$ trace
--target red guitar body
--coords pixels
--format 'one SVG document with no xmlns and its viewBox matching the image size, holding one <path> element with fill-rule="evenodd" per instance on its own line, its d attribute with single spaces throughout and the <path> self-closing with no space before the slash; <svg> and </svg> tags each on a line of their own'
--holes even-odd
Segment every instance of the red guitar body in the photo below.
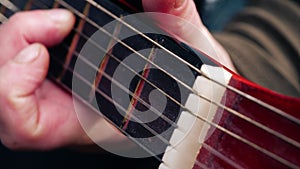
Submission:
<svg viewBox="0 0 300 169">
<path fill-rule="evenodd" d="M 198 154 L 193 169 L 208 168 L 247 168 L 251 169 L 282 168 L 300 168 L 300 99 L 284 96 L 261 87 L 244 79 L 237 75 L 233 74 L 228 85 L 232 87 L 234 90 L 227 87 L 224 96 L 225 106 L 243 116 L 243 118 L 225 109 L 219 109 L 223 114 L 220 121 L 215 124 L 226 130 L 226 132 L 217 128 L 212 127 L 213 132 L 206 140 L 199 150 L 197 148 Z M 52 74 L 57 82 L 62 84 L 67 83 L 62 80 L 71 78 L 66 75 L 62 76 L 56 76 L 56 73 L 67 72 L 66 67 L 74 69 L 68 62 L 62 61 L 62 63 L 56 63 L 55 68 L 61 66 L 63 71 L 53 71 Z M 131 8 L 131 12 L 141 10 L 132 7 L 141 6 L 141 4 L 137 5 L 129 5 L 140 1 L 133 0 L 111 0 L 117 2 Z M 63 2 L 55 1 L 58 5 Z M 79 18 L 82 22 L 85 18 Z M 102 1 L 109 4 L 109 1 Z M 76 1 L 84 3 L 85 1 Z M 85 7 L 94 5 L 85 5 Z M 111 113 L 109 108 L 109 115 Z M 63 6 L 66 8 L 69 6 Z"/>
<path fill-rule="evenodd" d="M 197 159 L 202 165 L 195 164 L 194 169 L 203 168 L 257 168 L 290 168 L 284 164 L 266 154 L 231 136 L 219 130 L 215 130 L 213 134 L 206 142 L 207 146 L 202 147 L 198 155 Z M 272 154 L 272 156 L 277 156 L 298 166 L 289 166 L 295 168 L 300 165 L 300 149 L 273 135 L 236 116 L 231 114 L 225 110 L 220 125 L 225 128 L 234 133 L 263 148 Z M 282 116 L 275 113 L 269 109 L 262 106 L 234 92 L 227 89 L 226 104 L 229 107 L 259 123 L 263 124 L 269 128 L 282 134 L 300 143 L 300 125 Z M 288 97 L 275 93 L 243 79 L 235 74 L 231 80 L 229 85 L 275 107 L 300 120 L 300 100 L 295 98 Z M 218 153 L 211 153 L 214 151 Z"/>
</svg>

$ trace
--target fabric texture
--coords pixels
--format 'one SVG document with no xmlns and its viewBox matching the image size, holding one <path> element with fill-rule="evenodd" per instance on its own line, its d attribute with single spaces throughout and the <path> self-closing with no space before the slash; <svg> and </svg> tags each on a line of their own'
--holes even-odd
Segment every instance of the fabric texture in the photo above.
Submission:
<svg viewBox="0 0 300 169">
<path fill-rule="evenodd" d="M 215 36 L 228 52 L 239 74 L 256 83 L 265 87 L 283 94 L 298 97 L 300 97 L 300 20 L 300 10 L 299 5 L 296 1 L 286 0 L 254 0 L 239 14 L 227 25 L 224 31 L 215 34 Z"/>
</svg>

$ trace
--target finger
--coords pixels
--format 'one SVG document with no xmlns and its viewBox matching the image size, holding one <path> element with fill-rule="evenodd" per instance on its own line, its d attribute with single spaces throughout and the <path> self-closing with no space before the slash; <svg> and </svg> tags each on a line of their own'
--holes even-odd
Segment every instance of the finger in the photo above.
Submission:
<svg viewBox="0 0 300 169">
<path fill-rule="evenodd" d="M 143 6 L 146 12 L 157 12 L 169 14 L 171 15 L 150 14 L 152 15 L 150 16 L 156 20 L 161 28 L 178 39 L 188 44 L 194 48 L 206 54 L 215 60 L 232 70 L 235 70 L 227 52 L 223 48 L 213 37 L 201 21 L 200 16 L 193 0 L 143 0 Z"/>
<path fill-rule="evenodd" d="M 39 44 L 34 44 L 27 47 L 23 50 L 12 60 L 7 62 L 0 70 L 0 117 L 1 121 L 0 122 L 1 128 L 0 137 L 3 143 L 10 147 L 17 143 L 13 141 L 20 140 L 18 141 L 24 140 L 24 137 L 38 136 L 39 130 L 38 122 L 39 114 L 38 115 L 39 109 L 36 98 L 35 91 L 41 84 L 45 78 L 47 73 L 49 61 L 49 56 L 45 47 Z"/>
<path fill-rule="evenodd" d="M 29 44 L 37 42 L 44 44 L 47 46 L 51 46 L 55 44 L 60 42 L 70 31 L 75 21 L 74 16 L 69 12 L 65 10 L 59 9 L 55 9 L 51 10 L 41 10 L 26 12 L 21 12 L 14 15 L 5 24 L 0 27 L 0 39 L 1 53 L 0 66 L 10 59 L 8 58 L 15 56 L 21 49 L 25 47 Z M 3 53 L 6 55 L 2 57 Z"/>
<path fill-rule="evenodd" d="M 154 0 L 156 1 L 150 0 L 143 0 L 143 6 L 146 12 L 158 12 L 165 13 L 177 16 L 186 20 L 197 26 L 203 25 L 198 14 L 197 10 L 193 1 L 191 0 Z M 163 21 L 166 22 L 166 20 Z"/>
<path fill-rule="evenodd" d="M 156 14 L 151 14 L 151 16 L 154 20 L 158 22 L 158 25 L 179 40 L 183 41 L 193 46 L 199 47 L 199 43 L 203 39 L 199 31 L 206 30 L 205 26 L 202 23 L 193 0 L 155 0 L 157 1 L 149 0 L 143 0 L 143 4 L 144 8 L 147 12 L 159 12 Z M 169 15 L 159 14 L 161 13 L 165 13 Z"/>
</svg>

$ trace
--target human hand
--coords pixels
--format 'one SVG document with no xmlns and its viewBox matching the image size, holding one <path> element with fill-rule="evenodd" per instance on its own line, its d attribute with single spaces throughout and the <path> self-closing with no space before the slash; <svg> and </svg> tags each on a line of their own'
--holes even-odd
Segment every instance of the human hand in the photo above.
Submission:
<svg viewBox="0 0 300 169">
<path fill-rule="evenodd" d="M 69 13 L 63 12 L 59 10 L 51 11 L 38 11 L 22 13 L 15 15 L 6 23 L 0 27 L 0 44 L 2 52 L 0 56 L 0 137 L 3 144 L 12 149 L 50 149 L 68 145 L 81 145 L 92 144 L 92 142 L 83 130 L 80 125 L 75 112 L 71 96 L 66 93 L 52 83 L 45 79 L 49 63 L 49 55 L 45 47 L 51 46 L 58 43 L 68 34 L 74 23 L 74 17 Z M 205 31 L 209 37 L 213 40 L 209 33 L 203 25 L 196 10 L 195 6 L 192 0 L 176 0 L 160 0 L 143 0 L 143 4 L 146 11 L 155 12 L 162 12 L 172 14 L 186 19 L 196 26 Z M 198 49 L 198 38 L 186 27 L 177 23 L 168 23 L 164 22 L 158 18 L 153 18 L 163 27 L 165 26 L 173 28 L 177 37 L 184 39 Z M 103 141 L 114 140 L 122 141 L 125 137 L 120 134 L 104 134 L 100 136 Z M 96 129 L 110 133 L 115 130 L 104 119 L 100 118 L 100 125 Z M 92 111 L 82 105 L 82 110 L 86 112 Z"/>
<path fill-rule="evenodd" d="M 186 43 L 196 49 L 206 54 L 210 57 L 231 70 L 236 71 L 232 63 L 228 54 L 224 49 L 215 39 L 207 29 L 202 22 L 193 0 L 156 0 L 155 3 L 151 0 L 143 0 L 143 4 L 145 11 L 150 12 L 160 12 L 173 15 L 183 20 L 166 16 L 167 18 L 161 15 L 153 15 L 153 19 L 159 24 L 161 28 L 165 30 L 176 38 Z"/>
<path fill-rule="evenodd" d="M 47 73 L 49 62 L 49 55 L 45 46 L 51 46 L 60 42 L 70 31 L 74 23 L 74 18 L 71 13 L 61 10 L 50 10 L 48 11 L 41 11 L 25 12 L 16 14 L 6 23 L 0 27 L 0 44 L 1 48 L 0 61 L 0 134 L 1 142 L 6 146 L 13 149 L 21 149 L 25 148 L 36 149 L 48 149 L 71 144 L 79 144 L 86 142 L 85 135 L 78 122 L 73 106 L 71 97 L 49 81 L 44 79 Z"/>
</svg>

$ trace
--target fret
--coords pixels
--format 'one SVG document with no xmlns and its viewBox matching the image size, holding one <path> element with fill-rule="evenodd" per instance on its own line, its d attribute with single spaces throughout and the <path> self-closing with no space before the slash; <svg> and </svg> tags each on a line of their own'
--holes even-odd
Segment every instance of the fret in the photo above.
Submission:
<svg viewBox="0 0 300 169">
<path fill-rule="evenodd" d="M 109 59 L 110 55 L 112 55 L 113 47 L 116 43 L 116 40 L 113 38 L 112 37 L 108 44 L 106 48 L 106 53 L 103 59 L 99 65 L 96 77 L 93 83 L 93 87 L 90 94 L 90 100 L 91 102 L 94 98 L 94 95 L 95 91 L 99 84 L 102 78 L 103 74 L 104 73 L 100 73 L 106 69 Z M 116 25 L 114 30 L 112 36 L 117 37 L 119 36 L 120 31 L 122 27 L 122 24 L 118 22 Z M 122 16 L 121 17 L 122 19 Z"/>
<path fill-rule="evenodd" d="M 104 70 L 109 76 L 113 76 L 114 70 L 121 64 L 111 58 L 104 60 L 104 67 L 99 66 L 96 70 L 92 67 L 77 57 L 74 53 L 79 53 L 86 41 L 80 34 L 85 34 L 90 37 L 98 28 L 93 24 L 84 20 L 86 18 L 77 17 L 76 31 L 72 31 L 71 35 L 63 42 L 68 45 L 68 50 L 61 46 L 50 49 L 51 57 L 51 63 L 48 77 L 70 89 L 77 95 L 96 109 L 98 109 L 111 121 L 117 126 L 124 126 L 124 131 L 134 138 L 142 138 L 141 144 L 147 146 L 154 146 L 158 147 L 161 154 L 168 145 L 158 137 L 154 136 L 153 132 L 149 131 L 145 126 L 157 133 L 164 133 L 168 128 L 171 132 L 176 128 L 161 117 L 151 122 L 145 124 L 141 124 L 131 120 L 124 123 L 124 118 L 116 108 L 116 105 L 110 101 L 111 97 L 111 86 L 116 86 L 110 79 L 101 75 L 101 77 L 97 75 L 98 80 L 94 78 L 98 70 Z M 187 99 L 189 92 L 183 89 L 183 95 L 180 95 L 178 84 L 168 76 L 158 71 L 147 70 L 142 72 L 142 77 L 147 78 L 150 82 L 155 82 L 161 79 L 167 84 L 173 87 L 169 87 L 162 84 L 158 84 L 160 88 L 173 98 L 180 103 Z M 135 50 L 152 49 L 149 55 L 145 56 L 151 61 L 155 61 L 156 48 L 153 48 L 153 44 L 140 36 L 134 36 L 133 38 L 129 37 L 123 41 Z M 82 13 L 98 25 L 103 26 L 114 19 L 93 6 L 85 7 Z M 176 43 L 165 37 L 158 35 L 154 35 L 151 38 L 171 49 L 175 49 L 174 52 L 181 56 L 189 58 L 195 58 L 190 51 L 184 50 Z M 108 53 L 94 49 L 96 51 L 104 55 L 112 54 L 122 61 L 133 52 L 120 44 L 115 44 L 113 49 Z M 147 96 L 144 95 L 155 89 L 147 83 L 141 84 L 142 80 L 137 79 L 137 85 L 132 85 L 130 91 L 135 92 L 135 94 L 145 100 Z M 169 107 L 162 114 L 175 123 L 182 109 L 168 98 L 167 101 Z M 131 112 L 135 108 L 146 108 L 140 103 L 131 97 L 131 104 L 125 103 L 117 99 L 117 103 Z M 128 13 L 107 1 L 101 1 L 101 5 L 103 5 L 118 16 L 127 15 Z M 83 57 L 92 63 L 100 63 L 99 58 L 94 51 Z M 118 23 L 120 25 L 109 31 L 114 31 L 113 35 L 117 36 L 121 31 L 126 32 L 130 30 L 121 28 L 122 24 Z M 150 68 L 150 64 L 141 59 L 140 61 L 144 69 Z M 107 45 L 110 49 L 113 44 L 112 38 L 107 36 L 102 37 L 109 40 Z M 82 66 L 80 71 L 73 72 L 75 63 Z M 170 137 L 171 133 L 162 135 L 167 141 Z M 91 91 L 96 90 L 101 92 L 95 92 L 93 99 L 90 95 Z M 54 3 L 54 7 L 67 7 L 60 4 L 58 6 Z M 194 81 L 188 81 L 188 85 L 193 85 Z M 126 91 L 122 91 L 123 94 L 129 96 Z M 153 139 L 142 139 L 148 137 L 153 137 Z M 73 74 L 80 75 L 83 79 Z M 71 6 L 79 10 L 79 7 Z M 199 63 L 198 60 L 192 63 Z M 126 114 L 126 111 L 121 113 Z M 74 87 L 73 82 L 76 84 Z M 153 110 L 150 111 L 154 114 Z"/>
<path fill-rule="evenodd" d="M 148 63 L 138 57 L 134 60 L 137 64 L 141 64 L 142 68 L 140 72 L 129 72 L 135 75 L 130 84 L 128 91 L 121 90 L 123 83 L 115 84 L 111 79 L 118 67 L 134 52 L 112 38 L 103 34 L 102 39 L 107 40 L 107 44 L 100 46 L 106 49 L 102 50 L 96 45 L 90 52 L 78 58 L 78 54 L 86 43 L 87 38 L 91 37 L 101 27 L 113 20 L 110 16 L 84 1 L 65 0 L 61 1 L 57 0 L 48 3 L 52 0 L 2 0 L 0 8 L 0 22 L 4 21 L 14 12 L 24 8 L 26 10 L 39 8 L 41 3 L 46 4 L 46 8 L 51 7 L 57 8 L 66 7 L 58 2 L 67 3 L 86 17 L 77 17 L 75 28 L 68 37 L 64 40 L 63 44 L 50 49 L 51 61 L 48 77 L 79 98 L 85 103 L 102 113 L 111 122 L 122 131 L 138 141 L 143 146 L 155 153 L 159 148 L 161 154 L 168 150 L 163 159 L 164 163 L 160 168 L 180 168 L 187 167 L 185 161 L 191 164 L 190 158 L 200 160 L 194 163 L 194 168 L 216 167 L 256 168 L 260 167 L 267 168 L 265 161 L 274 166 L 281 167 L 300 165 L 299 158 L 300 150 L 295 148 L 299 147 L 300 135 L 293 133 L 300 128 L 291 120 L 273 112 L 247 98 L 228 89 L 222 101 L 226 101 L 226 106 L 238 112 L 238 115 L 213 105 L 209 111 L 207 104 L 201 107 L 208 110 L 195 111 L 209 121 L 216 121 L 215 112 L 224 111 L 221 121 L 211 137 L 207 138 L 213 127 L 197 119 L 192 131 L 197 140 L 191 143 L 187 136 L 177 150 L 171 148 L 181 137 L 190 125 L 192 115 L 178 106 L 175 102 L 183 103 L 190 109 L 196 109 L 197 105 L 203 105 L 205 101 L 198 98 L 172 79 L 169 75 L 184 81 L 190 87 L 201 83 L 202 92 L 210 91 L 205 87 L 214 85 L 213 82 L 203 77 L 199 77 L 198 71 L 191 71 L 197 79 L 190 80 L 180 79 L 185 75 L 167 67 L 163 67 L 170 75 L 166 74 L 153 68 L 149 62 L 158 62 L 160 57 L 155 57 L 159 50 L 153 44 L 139 36 L 130 37 L 121 40 L 135 51 L 146 49 L 151 49 L 150 53 L 144 54 L 149 61 Z M 132 117 L 135 109 L 144 112 L 148 107 L 140 102 L 136 97 L 149 104 L 149 93 L 157 88 L 150 85 L 146 80 L 154 84 L 174 100 L 166 98 L 168 107 L 161 113 L 179 127 L 177 128 L 161 117 L 150 122 L 142 124 L 134 121 Z M 299 107 L 295 106 L 298 100 L 289 99 L 283 106 L 279 100 L 286 98 L 276 94 L 270 95 L 248 84 L 241 84 L 240 77 L 235 77 L 229 82 L 239 90 L 249 92 L 254 96 L 263 93 L 266 98 L 261 98 L 266 102 L 270 101 L 280 108 L 299 118 Z M 197 68 L 207 67 L 199 59 L 208 60 L 202 58 L 201 54 L 195 54 L 193 50 L 181 45 L 167 37 L 149 34 L 146 35 Z M 121 18 L 127 15 L 127 12 L 108 1 L 99 1 L 99 4 Z M 129 103 L 113 98 L 113 87 L 117 87 L 120 93 L 130 98 Z M 125 26 L 119 23 L 111 31 L 113 36 L 117 37 L 127 31 Z M 133 0 L 111 0 L 117 4 L 122 4 L 136 11 L 130 4 L 141 2 Z M 171 147 L 158 137 L 153 137 L 158 133 L 163 133 L 168 129 L 173 131 L 162 136 L 166 141 L 170 140 Z M 275 132 L 267 132 L 261 127 L 257 126 L 255 122 L 265 125 L 269 129 Z M 235 146 L 243 148 L 248 154 L 236 149 Z M 275 134 L 276 131 L 284 136 L 285 140 Z M 232 137 L 231 132 L 242 139 Z M 138 73 L 144 78 L 136 78 Z M 224 133 L 221 127 L 229 131 Z M 115 107 L 122 106 L 122 111 Z M 81 67 L 74 71 L 76 65 Z M 155 145 L 155 150 L 150 146 Z M 116 56 L 116 60 L 110 55 Z M 250 121 L 244 120 L 249 117 Z M 217 64 L 212 66 L 216 68 Z M 168 156 L 173 153 L 177 154 Z M 14 2 L 10 4 L 6 2 Z M 90 19 L 92 23 L 86 19 Z"/>
<path fill-rule="evenodd" d="M 123 130 L 127 130 L 126 129 L 130 121 L 130 116 L 131 118 L 132 114 L 138 103 L 138 99 L 137 99 L 134 97 L 132 97 L 129 105 L 127 109 L 127 111 L 124 117 L 122 124 L 122 126 L 120 126 Z M 140 97 L 143 90 L 143 89 L 145 82 L 144 80 L 140 79 L 137 84 L 133 93 L 136 97 Z M 149 63 L 146 63 L 142 72 L 142 74 L 141 76 L 146 79 L 149 75 L 150 71 L 150 68 L 153 66 Z M 154 47 L 156 46 L 153 46 L 148 56 L 148 59 L 153 62 L 156 55 L 156 50 L 158 49 Z"/>
<path fill-rule="evenodd" d="M 49 73 L 55 75 L 53 76 L 57 78 L 56 79 L 55 81 L 61 81 L 64 83 L 68 84 L 69 87 L 71 87 L 71 80 L 73 80 L 69 78 L 69 73 L 67 76 L 65 72 L 65 71 L 68 67 L 72 69 L 73 69 L 77 58 L 78 57 L 74 55 L 74 52 L 79 52 L 86 41 L 86 39 L 81 36 L 83 30 L 89 27 L 85 25 L 85 22 L 83 18 L 77 17 L 76 16 L 76 21 L 74 29 L 73 29 L 68 37 L 63 41 L 64 47 L 60 46 L 56 46 L 56 47 L 50 49 L 50 53 L 58 58 L 64 65 L 65 66 L 56 68 L 55 65 L 50 63 L 50 69 Z M 90 8 L 88 4 L 87 4 L 83 1 L 73 1 L 73 5 L 78 9 L 81 10 L 85 10 L 84 14 L 85 13 L 88 17 L 89 8 Z M 58 7 L 62 7 L 65 8 L 57 1 L 55 1 L 54 5 L 56 8 L 58 3 Z"/>
<path fill-rule="evenodd" d="M 114 106 L 102 96 L 98 92 L 94 95 L 96 96 L 92 104 L 96 107 L 100 106 L 100 109 L 108 119 L 111 119 L 116 126 L 121 126 L 124 119 L 124 117 L 119 114 L 117 110 L 115 110 Z M 151 132 L 150 134 L 149 131 L 141 131 L 144 127 L 137 123 L 130 121 L 125 131 L 133 135 L 131 136 L 140 137 L 151 136 Z M 114 55 L 119 57 L 122 60 L 132 53 L 123 47 L 119 44 L 117 44 L 114 49 L 113 52 Z M 99 89 L 108 95 L 110 95 L 110 86 L 115 84 L 111 84 L 110 80 L 104 77 L 99 84 Z M 154 126 L 168 126 L 169 129 L 170 124 L 166 123 L 163 119 L 159 118 L 157 121 L 152 124 L 147 124 L 151 128 L 152 128 L 159 133 L 164 131 L 165 128 L 158 129 Z M 150 46 L 153 47 L 153 44 L 146 41 L 141 41 L 135 46 L 138 51 L 142 49 L 146 48 Z M 173 109 L 171 107 L 169 116 L 167 112 L 167 117 L 176 122 L 176 112 L 180 113 L 179 110 Z M 162 150 L 164 150 L 166 144 L 156 138 L 149 142 L 156 141 L 158 146 L 161 146 Z M 109 64 L 109 68 L 113 69 L 119 64 L 112 60 L 110 60 Z M 149 78 L 155 80 L 154 78 L 166 79 L 166 77 L 157 76 L 152 72 Z M 167 89 L 169 94 L 174 92 L 174 88 Z M 124 104 L 118 100 L 116 102 L 124 106 L 128 106 L 128 104 Z M 144 140 L 141 142 L 147 146 L 150 143 Z M 138 130 L 134 133 L 139 135 L 134 135 L 132 130 L 133 128 Z M 135 39 L 131 39 L 126 42 L 134 42 Z M 110 70 L 106 70 L 107 73 L 111 74 Z M 144 99 L 145 95 L 140 98 Z M 153 54 L 148 56 L 154 56 Z M 123 93 L 125 91 L 119 91 Z M 170 136 L 166 136 L 167 139 Z M 121 113 L 126 113 L 125 111 Z M 138 39 L 140 38 L 134 37 Z M 139 63 L 138 61 L 137 59 L 137 63 Z M 149 88 L 149 84 L 148 86 L 147 88 Z M 173 105 L 175 108 L 177 107 Z M 144 45 L 147 44 L 147 46 Z M 162 42 L 164 41 L 159 41 Z M 137 85 L 132 85 L 135 86 Z"/>
<path fill-rule="evenodd" d="M 60 4 L 56 1 L 54 1 L 53 4 L 53 8 L 59 8 L 60 6 Z"/>
<path fill-rule="evenodd" d="M 73 36 L 73 39 L 70 46 L 66 57 L 65 60 L 64 64 L 67 66 L 69 66 L 72 58 L 73 56 L 73 54 L 78 45 L 79 37 L 80 39 L 80 35 L 81 34 L 77 33 Z M 76 29 L 77 29 L 78 32 L 82 32 L 83 29 L 86 21 L 82 18 L 81 18 Z M 88 14 L 90 10 L 90 4 L 86 3 L 85 7 L 84 8 L 83 13 L 84 15 L 88 15 Z M 63 70 L 59 76 L 58 75 L 57 80 L 61 80 L 61 79 L 64 75 L 65 74 L 65 70 Z"/>
<path fill-rule="evenodd" d="M 24 10 L 28 10 L 32 9 L 33 3 L 33 1 L 31 0 L 27 0 L 27 2 L 24 8 Z"/>
</svg>

